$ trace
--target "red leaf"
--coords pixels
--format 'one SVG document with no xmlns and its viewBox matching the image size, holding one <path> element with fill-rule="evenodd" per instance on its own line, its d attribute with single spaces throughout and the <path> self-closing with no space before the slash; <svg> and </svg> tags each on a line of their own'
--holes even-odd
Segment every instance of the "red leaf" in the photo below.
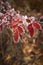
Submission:
<svg viewBox="0 0 43 65">
<path fill-rule="evenodd" d="M 14 25 L 13 28 L 15 31 L 17 29 L 17 25 Z"/>
<path fill-rule="evenodd" d="M 32 24 L 31 24 L 29 25 L 28 26 L 28 30 L 30 34 L 31 38 L 34 34 L 34 30 L 32 26 Z"/>
<path fill-rule="evenodd" d="M 34 22 L 33 25 L 34 27 L 40 30 L 41 30 L 41 26 L 38 22 Z"/>
<path fill-rule="evenodd" d="M 18 30 L 21 35 L 23 32 L 23 28 L 20 26 L 18 26 Z"/>
<path fill-rule="evenodd" d="M 18 24 L 18 23 L 19 22 L 15 21 L 11 23 L 13 27 L 14 26 Z"/>
<path fill-rule="evenodd" d="M 16 44 L 19 40 L 19 35 L 17 29 L 14 33 L 14 42 L 16 42 Z"/>
</svg>

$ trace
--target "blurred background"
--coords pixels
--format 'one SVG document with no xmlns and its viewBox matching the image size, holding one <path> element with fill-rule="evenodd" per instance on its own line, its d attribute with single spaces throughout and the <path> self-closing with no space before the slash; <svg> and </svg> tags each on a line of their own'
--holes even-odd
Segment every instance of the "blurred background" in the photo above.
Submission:
<svg viewBox="0 0 43 65">
<path fill-rule="evenodd" d="M 25 14 L 29 14 L 29 13 L 33 15 L 38 15 L 37 14 L 37 13 L 42 14 L 43 14 L 43 0 L 3 0 L 4 2 L 8 1 L 12 7 L 13 7 L 17 10 L 18 9 L 19 10 Z M 2 0 L 0 0 L 0 1 L 1 1 Z M 25 11 L 26 12 L 24 12 L 24 11 Z M 35 14 L 35 13 L 36 13 L 36 14 Z"/>
<path fill-rule="evenodd" d="M 39 35 L 37 39 L 36 40 L 35 45 L 32 40 L 33 39 L 28 39 L 24 34 L 24 38 L 23 41 L 24 39 L 24 44 L 22 43 L 15 44 L 11 39 L 12 39 L 11 35 L 11 33 L 10 29 L 5 29 L 2 34 L 1 30 L 0 33 L 0 65 L 43 65 L 43 0 L 0 0 L 0 12 L 6 13 L 5 12 L 8 10 L 6 9 L 13 8 L 17 11 L 18 10 L 19 10 L 21 14 L 29 16 L 34 16 L 38 18 L 39 20 L 40 18 L 40 23 L 42 27 L 42 31 L 38 33 Z M 10 34 L 8 33 L 9 31 L 10 33 Z"/>
<path fill-rule="evenodd" d="M 12 6 L 13 7 L 20 10 L 21 11 L 25 11 L 25 13 L 27 13 L 31 11 L 34 12 L 38 12 L 39 14 L 39 12 L 43 14 L 43 0 L 8 0 Z"/>
</svg>

